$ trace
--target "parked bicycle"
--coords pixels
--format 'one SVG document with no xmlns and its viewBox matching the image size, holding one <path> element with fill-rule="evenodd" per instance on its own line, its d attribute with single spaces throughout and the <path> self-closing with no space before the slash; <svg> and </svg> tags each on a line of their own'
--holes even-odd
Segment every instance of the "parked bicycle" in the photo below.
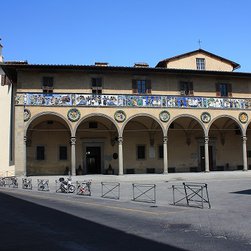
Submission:
<svg viewBox="0 0 251 251">
<path fill-rule="evenodd" d="M 65 180 L 62 176 L 61 178 L 59 178 L 60 185 L 56 192 L 60 192 L 59 191 L 63 193 L 74 193 L 74 192 L 76 188 L 71 182 L 71 178 L 66 178 Z"/>
<path fill-rule="evenodd" d="M 38 179 L 37 182 L 38 180 L 38 191 L 49 191 L 49 180 Z"/>
</svg>

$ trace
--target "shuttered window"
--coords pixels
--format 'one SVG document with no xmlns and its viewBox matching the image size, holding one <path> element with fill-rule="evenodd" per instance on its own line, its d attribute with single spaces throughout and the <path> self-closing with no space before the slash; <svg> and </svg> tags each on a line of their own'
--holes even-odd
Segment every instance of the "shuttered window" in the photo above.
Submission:
<svg viewBox="0 0 251 251">
<path fill-rule="evenodd" d="M 132 92 L 136 94 L 136 93 L 138 94 L 142 94 L 151 93 L 152 88 L 151 85 L 151 80 L 141 80 L 133 79 L 132 82 Z"/>
<path fill-rule="evenodd" d="M 181 81 L 180 84 L 180 91 L 181 95 L 193 95 L 194 93 L 193 86 L 193 82 Z"/>
<path fill-rule="evenodd" d="M 219 97 L 232 97 L 232 85 L 228 83 L 216 83 L 216 96 Z"/>
</svg>

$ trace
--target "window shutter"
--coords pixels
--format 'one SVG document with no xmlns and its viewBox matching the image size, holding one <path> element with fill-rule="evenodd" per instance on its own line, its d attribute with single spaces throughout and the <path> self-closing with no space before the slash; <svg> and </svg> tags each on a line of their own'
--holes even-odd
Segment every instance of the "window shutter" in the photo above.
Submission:
<svg viewBox="0 0 251 251">
<path fill-rule="evenodd" d="M 152 88 L 151 85 L 151 80 L 146 80 L 146 90 L 147 88 L 146 92 L 148 93 L 151 93 Z"/>
<path fill-rule="evenodd" d="M 7 85 L 6 84 L 7 81 L 6 80 L 6 75 L 1 75 L 1 86 Z"/>
<path fill-rule="evenodd" d="M 133 79 L 132 82 L 132 93 L 137 93 L 137 80 Z"/>
<path fill-rule="evenodd" d="M 180 93 L 181 95 L 185 95 L 185 86 L 184 82 L 181 81 L 180 84 Z"/>
<path fill-rule="evenodd" d="M 193 83 L 194 82 L 189 82 L 189 94 L 192 95 L 194 94 Z"/>
<path fill-rule="evenodd" d="M 185 82 L 180 82 L 180 91 L 184 91 L 185 88 L 184 83 Z"/>
<path fill-rule="evenodd" d="M 228 84 L 228 96 L 231 97 L 232 97 L 232 84 Z"/>
<path fill-rule="evenodd" d="M 216 95 L 217 97 L 221 96 L 220 89 L 220 84 L 218 83 L 216 83 Z"/>
<path fill-rule="evenodd" d="M 102 78 L 97 78 L 96 81 L 96 86 L 98 87 L 102 87 Z"/>
</svg>

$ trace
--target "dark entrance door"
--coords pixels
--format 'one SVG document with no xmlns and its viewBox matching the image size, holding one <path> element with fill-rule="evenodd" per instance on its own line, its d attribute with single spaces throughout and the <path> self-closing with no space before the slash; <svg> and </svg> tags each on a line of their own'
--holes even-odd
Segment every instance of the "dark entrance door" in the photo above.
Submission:
<svg viewBox="0 0 251 251">
<path fill-rule="evenodd" d="M 205 148 L 204 146 L 200 146 L 200 168 L 202 172 L 205 171 Z M 214 170 L 213 165 L 213 146 L 211 145 L 209 145 L 209 170 L 212 171 Z"/>
<path fill-rule="evenodd" d="M 94 147 L 86 147 L 86 168 L 87 174 L 101 174 L 101 147 L 96 147 L 96 146 Z"/>
</svg>

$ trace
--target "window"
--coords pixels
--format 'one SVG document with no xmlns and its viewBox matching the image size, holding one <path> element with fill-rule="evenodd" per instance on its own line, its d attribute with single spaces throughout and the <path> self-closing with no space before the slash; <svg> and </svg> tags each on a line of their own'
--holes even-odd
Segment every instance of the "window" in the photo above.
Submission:
<svg viewBox="0 0 251 251">
<path fill-rule="evenodd" d="M 98 128 L 98 123 L 96 121 L 93 121 L 89 122 L 89 127 L 90 129 L 94 129 Z"/>
<path fill-rule="evenodd" d="M 232 95 L 232 85 L 227 83 L 217 83 L 216 86 L 216 96 L 225 97 L 231 97 Z"/>
<path fill-rule="evenodd" d="M 43 146 L 37 146 L 36 151 L 36 160 L 45 160 L 45 147 Z"/>
<path fill-rule="evenodd" d="M 203 58 L 196 58 L 196 66 L 197 70 L 205 70 L 205 59 Z"/>
<path fill-rule="evenodd" d="M 137 159 L 145 159 L 145 146 L 143 145 L 138 145 L 137 148 Z"/>
<path fill-rule="evenodd" d="M 247 158 L 251 158 L 251 151 L 249 149 L 247 152 Z"/>
<path fill-rule="evenodd" d="M 91 82 L 92 92 L 94 94 L 102 94 L 102 78 L 92 78 Z"/>
<path fill-rule="evenodd" d="M 59 160 L 67 160 L 67 146 L 59 146 Z"/>
<path fill-rule="evenodd" d="M 48 93 L 54 92 L 53 91 L 53 86 L 54 78 L 52 77 L 43 77 L 42 82 L 42 86 L 43 92 Z"/>
<path fill-rule="evenodd" d="M 164 153 L 163 149 L 163 145 L 159 145 L 158 149 L 158 153 L 159 159 L 163 159 L 163 153 Z"/>
<path fill-rule="evenodd" d="M 134 79 L 133 81 L 132 79 L 132 89 L 133 93 L 143 94 L 150 93 L 151 93 L 151 80 L 138 80 Z"/>
<path fill-rule="evenodd" d="M 194 93 L 193 86 L 193 82 L 181 81 L 180 84 L 180 91 L 181 95 L 193 95 Z"/>
</svg>

